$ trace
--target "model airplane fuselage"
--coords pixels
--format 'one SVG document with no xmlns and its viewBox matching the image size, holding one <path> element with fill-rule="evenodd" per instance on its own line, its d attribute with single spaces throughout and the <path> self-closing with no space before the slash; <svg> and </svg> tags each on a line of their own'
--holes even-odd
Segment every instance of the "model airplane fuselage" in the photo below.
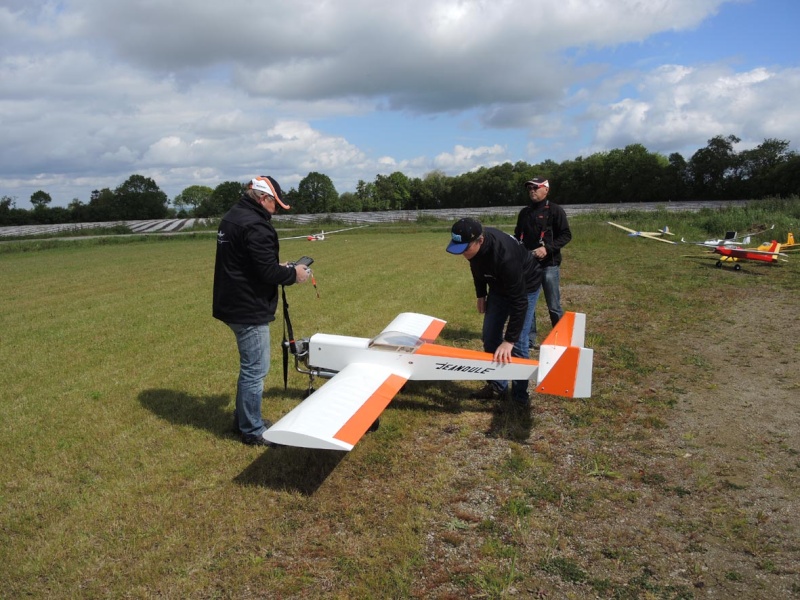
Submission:
<svg viewBox="0 0 800 600">
<path fill-rule="evenodd" d="M 373 339 L 319 333 L 298 343 L 298 360 L 306 365 L 300 372 L 332 379 L 267 430 L 265 438 L 277 444 L 324 449 L 351 450 L 406 382 L 410 380 L 534 380 L 537 392 L 570 397 L 590 397 L 593 351 L 584 347 L 585 315 L 578 313 L 566 313 L 540 347 L 540 361 L 516 358 L 507 363 L 494 363 L 493 354 L 433 344 L 446 321 L 415 313 L 402 313 Z"/>
</svg>

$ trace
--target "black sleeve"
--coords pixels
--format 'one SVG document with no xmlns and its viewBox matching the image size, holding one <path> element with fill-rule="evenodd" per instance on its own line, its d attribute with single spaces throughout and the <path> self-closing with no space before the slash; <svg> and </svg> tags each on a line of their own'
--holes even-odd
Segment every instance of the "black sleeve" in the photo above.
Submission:
<svg viewBox="0 0 800 600">
<path fill-rule="evenodd" d="M 548 252 L 552 252 L 554 250 L 559 250 L 569 243 L 572 238 L 566 213 L 560 206 L 553 216 L 552 229 L 552 234 L 553 238 L 552 247 L 548 248 Z"/>
<path fill-rule="evenodd" d="M 294 268 L 279 264 L 277 235 L 272 227 L 262 223 L 258 223 L 252 226 L 247 233 L 247 245 L 253 267 L 259 278 L 266 283 L 276 285 L 290 285 L 296 282 L 296 272 Z"/>
</svg>

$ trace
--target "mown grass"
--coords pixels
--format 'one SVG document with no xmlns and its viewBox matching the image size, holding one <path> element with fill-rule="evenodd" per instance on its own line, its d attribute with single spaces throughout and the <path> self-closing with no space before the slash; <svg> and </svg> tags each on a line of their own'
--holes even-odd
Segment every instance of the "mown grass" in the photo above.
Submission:
<svg viewBox="0 0 800 600">
<path fill-rule="evenodd" d="M 243 446 L 230 433 L 237 362 L 232 334 L 210 315 L 214 236 L 185 236 L 131 243 L 63 242 L 0 255 L 0 362 L 0 580 L 6 597 L 329 597 L 333 598 L 502 597 L 509 593 L 595 594 L 610 597 L 691 597 L 635 557 L 635 532 L 622 528 L 599 539 L 584 539 L 581 525 L 615 519 L 652 492 L 675 498 L 704 491 L 697 473 L 691 483 L 646 467 L 649 443 L 661 430 L 687 388 L 708 384 L 703 356 L 684 355 L 676 340 L 689 329 L 711 330 L 721 307 L 738 296 L 777 292 L 798 294 L 798 261 L 777 267 L 750 265 L 739 273 L 680 257 L 688 250 L 628 238 L 604 224 L 606 214 L 573 219 L 574 241 L 564 253 L 565 306 L 588 314 L 588 342 L 595 350 L 594 393 L 590 401 L 537 397 L 534 412 L 525 417 L 464 399 L 474 386 L 455 383 L 409 385 L 383 414 L 379 431 L 369 434 L 348 454 L 288 448 L 265 450 Z M 447 319 L 441 342 L 480 349 L 480 327 L 466 261 L 445 253 L 449 222 L 368 227 L 330 237 L 325 243 L 283 242 L 283 259 L 312 254 L 320 298 L 309 285 L 288 289 L 295 334 L 305 336 L 321 331 L 368 337 L 378 332 L 400 311 L 417 311 Z M 276 419 L 300 401 L 307 380 L 293 372 L 285 392 L 281 378 L 281 319 L 272 326 L 272 365 L 265 392 L 264 416 Z M 757 529 L 732 507 L 685 519 L 683 526 L 713 528 L 764 557 Z M 642 227 L 668 223 L 673 230 L 703 231 L 705 215 L 648 214 L 615 214 L 613 220 Z M 758 219 L 766 223 L 791 211 L 784 206 Z M 742 230 L 754 220 L 745 212 L 733 226 Z M 737 583 L 745 576 L 730 566 L 724 576 Z M 549 329 L 540 309 L 540 331 Z"/>
</svg>

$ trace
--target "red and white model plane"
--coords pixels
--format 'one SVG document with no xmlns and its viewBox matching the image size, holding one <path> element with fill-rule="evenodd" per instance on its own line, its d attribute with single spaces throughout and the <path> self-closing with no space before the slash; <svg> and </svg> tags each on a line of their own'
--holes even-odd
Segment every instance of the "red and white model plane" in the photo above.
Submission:
<svg viewBox="0 0 800 600">
<path fill-rule="evenodd" d="M 746 260 L 774 263 L 781 257 L 787 257 L 785 253 L 780 252 L 781 244 L 773 240 L 765 250 L 748 248 L 741 248 L 733 246 L 719 246 L 712 249 L 713 253 L 720 255 L 716 263 L 717 267 L 721 268 L 725 263 L 730 262 L 734 263 L 734 269 L 738 271 L 742 268 L 738 261 Z M 785 258 L 780 259 L 785 261 Z"/>
<path fill-rule="evenodd" d="M 372 339 L 318 333 L 306 340 L 297 341 L 297 369 L 313 378 L 317 376 L 331 379 L 268 429 L 263 437 L 276 444 L 311 448 L 350 451 L 408 380 L 530 380 L 535 382 L 537 392 L 575 398 L 589 397 L 591 393 L 593 350 L 583 347 L 585 335 L 585 314 L 566 312 L 540 347 L 540 361 L 514 358 L 508 363 L 496 363 L 490 353 L 433 344 L 446 322 L 435 317 L 414 313 L 401 313 L 379 335 Z"/>
</svg>

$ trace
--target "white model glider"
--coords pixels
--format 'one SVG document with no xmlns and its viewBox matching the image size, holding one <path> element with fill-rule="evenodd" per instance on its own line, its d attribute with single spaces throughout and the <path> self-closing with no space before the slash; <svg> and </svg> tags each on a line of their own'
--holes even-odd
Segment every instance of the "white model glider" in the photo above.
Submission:
<svg viewBox="0 0 800 600">
<path fill-rule="evenodd" d="M 368 225 L 362 225 L 326 232 L 323 230 L 319 233 L 313 234 L 280 238 L 279 241 L 282 241 L 296 239 L 305 239 L 308 241 L 324 241 L 326 235 L 330 235 L 362 228 L 370 226 Z"/>
<path fill-rule="evenodd" d="M 629 237 L 641 237 L 671 244 L 675 244 L 677 243 L 663 238 L 664 235 L 674 235 L 674 233 L 670 232 L 668 226 L 655 232 L 638 231 L 610 221 L 606 223 L 628 232 Z"/>
<path fill-rule="evenodd" d="M 297 369 L 311 376 L 333 378 L 268 429 L 264 437 L 273 443 L 300 447 L 350 451 L 408 380 L 535 380 L 537 392 L 575 398 L 589 397 L 591 393 L 593 350 L 583 347 L 585 334 L 585 314 L 566 312 L 540 347 L 540 361 L 514 358 L 508 363 L 496 363 L 490 353 L 433 344 L 446 322 L 431 316 L 414 313 L 401 313 L 376 338 L 370 339 L 318 333 L 307 340 L 298 340 L 297 361 L 305 364 L 307 370 Z"/>
</svg>

